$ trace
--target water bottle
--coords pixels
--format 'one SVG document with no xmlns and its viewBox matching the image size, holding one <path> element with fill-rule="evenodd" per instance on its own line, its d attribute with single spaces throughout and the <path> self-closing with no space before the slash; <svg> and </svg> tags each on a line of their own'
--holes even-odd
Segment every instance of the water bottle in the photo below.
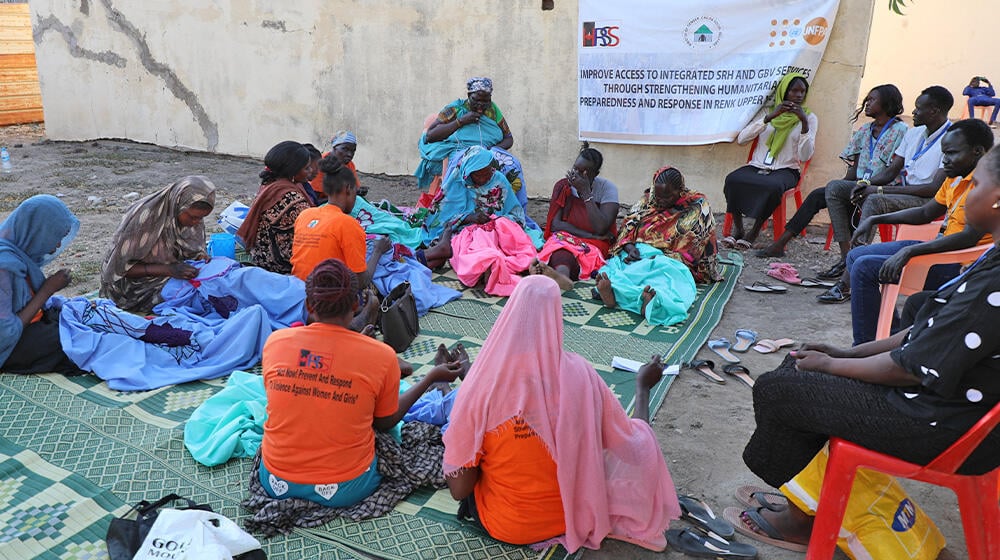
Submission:
<svg viewBox="0 0 1000 560">
<path fill-rule="evenodd" d="M 0 149 L 0 167 L 2 167 L 2 172 L 6 174 L 7 173 L 12 173 L 13 169 L 10 156 L 9 150 L 5 146 Z"/>
</svg>

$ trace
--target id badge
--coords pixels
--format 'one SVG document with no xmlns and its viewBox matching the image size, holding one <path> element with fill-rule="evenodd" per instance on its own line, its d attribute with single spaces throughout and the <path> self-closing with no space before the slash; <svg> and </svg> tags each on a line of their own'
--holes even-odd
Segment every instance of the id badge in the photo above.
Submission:
<svg viewBox="0 0 1000 560">
<path fill-rule="evenodd" d="M 870 180 L 873 174 L 871 170 L 866 170 L 862 177 L 863 180 Z"/>
<path fill-rule="evenodd" d="M 774 162 L 774 156 L 768 151 L 763 161 L 764 165 L 772 165 Z"/>
</svg>

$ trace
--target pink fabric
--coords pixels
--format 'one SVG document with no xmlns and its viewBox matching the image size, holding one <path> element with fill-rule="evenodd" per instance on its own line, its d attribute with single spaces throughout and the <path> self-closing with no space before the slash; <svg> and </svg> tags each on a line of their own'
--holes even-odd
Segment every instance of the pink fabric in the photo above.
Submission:
<svg viewBox="0 0 1000 560">
<path fill-rule="evenodd" d="M 558 250 L 565 250 L 574 255 L 580 267 L 579 279 L 590 279 L 606 262 L 600 248 L 593 244 L 589 239 L 577 237 L 566 232 L 558 231 L 549 237 L 538 254 L 539 260 L 548 263 L 551 254 Z"/>
<path fill-rule="evenodd" d="M 666 546 L 664 534 L 671 520 L 679 518 L 680 510 L 672 480 L 655 435 L 644 421 L 629 418 L 619 402 L 591 365 L 579 355 L 562 350 L 563 325 L 560 289 L 553 280 L 537 274 L 523 278 L 493 327 L 459 391 L 445 436 L 444 475 L 454 475 L 473 460 L 481 449 L 484 435 L 515 416 L 521 416 L 538 434 L 557 464 L 557 473 L 566 519 L 566 534 L 554 540 L 573 552 L 583 546 L 597 550 L 605 537 L 615 535 L 642 542 L 659 549 Z"/>
<path fill-rule="evenodd" d="M 536 256 L 536 251 L 530 238 L 518 224 L 508 218 L 500 217 L 482 225 L 475 224 L 466 226 L 451 240 L 453 256 L 450 262 L 460 281 L 467 286 L 475 286 L 484 272 L 489 271 L 485 289 L 488 294 L 499 296 L 509 296 L 521 278 L 518 273 L 525 271 Z"/>
</svg>

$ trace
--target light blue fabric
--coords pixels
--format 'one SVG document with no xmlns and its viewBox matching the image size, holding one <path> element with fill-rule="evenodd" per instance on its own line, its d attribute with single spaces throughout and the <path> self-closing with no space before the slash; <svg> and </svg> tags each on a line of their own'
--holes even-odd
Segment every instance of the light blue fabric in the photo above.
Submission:
<svg viewBox="0 0 1000 560">
<path fill-rule="evenodd" d="M 599 270 L 597 274 L 606 273 L 610 280 L 619 307 L 638 314 L 642 307 L 641 297 L 644 287 L 648 285 L 657 293 L 647 306 L 645 319 L 652 325 L 672 325 L 686 320 L 688 310 L 694 301 L 697 293 L 697 289 L 692 275 L 688 267 L 678 260 L 665 256 L 659 249 L 643 243 L 637 243 L 636 245 L 642 260 L 629 264 L 624 264 L 624 250 L 608 260 L 607 264 Z"/>
<path fill-rule="evenodd" d="M 222 390 L 206 400 L 194 411 L 184 427 L 184 444 L 195 460 L 209 467 L 225 463 L 231 458 L 253 457 L 261 445 L 264 423 L 267 417 L 265 392 L 262 376 L 240 371 L 233 371 Z"/>
<path fill-rule="evenodd" d="M 429 186 L 435 176 L 442 173 L 442 159 L 451 156 L 453 152 L 472 146 L 482 146 L 488 148 L 498 144 L 503 138 L 503 132 L 498 123 L 489 117 L 482 117 L 477 122 L 463 126 L 442 141 L 427 143 L 426 138 L 426 132 L 421 135 L 418 145 L 422 160 L 414 174 L 417 179 L 418 188 L 425 189 Z M 457 99 L 444 109 L 452 108 L 456 110 L 456 118 L 460 118 L 469 112 L 465 99 Z"/>
<path fill-rule="evenodd" d="M 0 270 L 9 272 L 11 279 L 11 301 L 2 303 L 5 309 L 9 304 L 9 311 L 0 313 L 0 366 L 5 362 L 21 337 L 23 326 L 17 314 L 32 299 L 32 290 L 37 291 L 46 280 L 42 268 L 56 258 L 72 241 L 79 229 L 79 221 L 59 199 L 50 195 L 36 195 L 22 202 L 0 225 Z"/>
<path fill-rule="evenodd" d="M 461 292 L 432 282 L 432 271 L 412 256 L 394 257 L 394 251 L 390 250 L 383 254 L 380 258 L 372 279 L 373 283 L 380 293 L 384 295 L 389 294 L 393 288 L 406 281 L 410 282 L 419 316 L 423 316 L 432 308 L 441 306 L 462 296 Z M 370 256 L 373 249 L 374 240 L 367 240 L 367 256 Z"/>
<path fill-rule="evenodd" d="M 507 217 L 524 227 L 525 221 L 524 209 L 520 205 L 507 179 L 499 171 L 494 171 L 492 176 L 484 185 L 476 186 L 471 179 L 471 174 L 490 165 L 493 160 L 492 151 L 475 146 L 466 150 L 461 157 L 461 162 L 455 170 L 449 174 L 442 185 L 443 199 L 436 211 L 427 216 L 424 223 L 424 243 L 428 245 L 440 235 L 446 225 L 451 225 L 455 234 L 460 228 L 459 223 L 467 216 L 479 210 L 497 217 Z M 496 206 L 491 209 L 488 205 Z"/>
<path fill-rule="evenodd" d="M 147 390 L 200 379 L 210 379 L 230 374 L 233 370 L 250 368 L 259 362 L 264 344 L 271 331 L 267 315 L 261 306 L 256 305 L 240 310 L 228 320 L 173 315 L 146 319 L 117 308 L 111 300 L 99 299 L 92 301 L 80 297 L 69 300 L 58 298 L 63 302 L 59 330 L 63 351 L 82 369 L 92 372 L 108 383 L 110 389 L 124 391 Z M 190 340 L 186 343 L 175 346 L 143 342 L 140 337 L 154 335 L 156 330 L 171 327 L 189 332 Z"/>
<path fill-rule="evenodd" d="M 412 226 L 407 222 L 387 211 L 374 206 L 362 197 L 357 197 L 355 205 L 350 214 L 365 229 L 366 233 L 387 235 L 393 243 L 397 243 L 415 249 L 421 245 L 423 238 L 423 232 L 421 228 Z"/>
<path fill-rule="evenodd" d="M 187 261 L 200 270 L 196 280 L 169 279 L 161 291 L 162 302 L 152 309 L 157 315 L 182 314 L 219 319 L 225 318 L 213 303 L 222 301 L 229 304 L 230 314 L 251 306 L 260 305 L 271 322 L 268 331 L 287 327 L 296 322 L 305 322 L 307 317 L 305 306 L 305 283 L 295 276 L 278 274 L 256 267 L 243 267 L 237 262 L 224 257 L 217 257 L 206 263 L 202 261 Z"/>
<path fill-rule="evenodd" d="M 403 421 L 408 422 L 417 421 L 440 426 L 443 434 L 447 429 L 450 421 L 450 415 L 459 389 L 455 389 L 444 395 L 439 390 L 430 390 L 424 393 L 414 404 L 404 416 Z"/>
</svg>

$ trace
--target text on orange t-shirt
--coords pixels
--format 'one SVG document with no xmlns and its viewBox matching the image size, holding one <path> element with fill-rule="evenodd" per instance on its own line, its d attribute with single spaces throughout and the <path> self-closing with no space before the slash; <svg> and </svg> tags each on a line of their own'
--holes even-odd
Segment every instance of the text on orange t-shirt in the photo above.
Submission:
<svg viewBox="0 0 1000 560">
<path fill-rule="evenodd" d="M 329 204 L 320 207 L 303 210 L 295 220 L 291 262 L 293 275 L 305 281 L 318 263 L 330 258 L 335 258 L 343 262 L 355 273 L 365 272 L 366 266 L 366 240 L 365 231 L 358 222 L 335 205 Z"/>
</svg>

